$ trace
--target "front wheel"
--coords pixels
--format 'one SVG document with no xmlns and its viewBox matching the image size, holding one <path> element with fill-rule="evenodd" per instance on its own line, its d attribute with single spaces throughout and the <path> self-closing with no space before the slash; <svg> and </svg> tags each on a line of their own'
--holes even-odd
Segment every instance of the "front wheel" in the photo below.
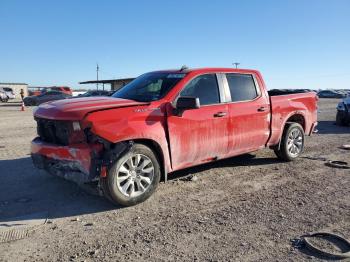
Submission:
<svg viewBox="0 0 350 262">
<path fill-rule="evenodd" d="M 342 126 L 346 125 L 344 113 L 342 112 L 337 111 L 336 118 L 336 125 L 341 126 Z"/>
<path fill-rule="evenodd" d="M 304 146 L 304 142 L 305 138 L 304 131 L 301 125 L 297 123 L 290 123 L 292 124 L 287 124 L 283 132 L 282 138 L 281 139 L 280 148 L 274 150 L 275 153 L 278 158 L 285 161 L 292 161 L 298 157 L 299 157 L 302 152 L 303 152 Z"/>
<path fill-rule="evenodd" d="M 152 150 L 147 146 L 140 144 L 135 144 L 130 151 L 121 157 L 113 164 L 109 170 L 106 178 L 102 178 L 101 183 L 102 189 L 106 197 L 114 203 L 117 203 L 124 206 L 133 206 L 146 200 L 155 192 L 160 180 L 160 167 L 158 159 Z"/>
</svg>

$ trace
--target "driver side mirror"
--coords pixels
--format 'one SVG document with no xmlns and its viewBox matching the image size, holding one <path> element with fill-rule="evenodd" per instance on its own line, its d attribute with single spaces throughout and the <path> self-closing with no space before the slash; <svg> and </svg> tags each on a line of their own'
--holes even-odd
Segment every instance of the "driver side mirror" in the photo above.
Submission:
<svg viewBox="0 0 350 262">
<path fill-rule="evenodd" d="M 196 109 L 200 108 L 200 101 L 198 97 L 187 97 L 183 96 L 185 97 L 180 97 L 177 99 L 176 106 L 176 111 L 177 115 L 182 116 L 182 114 L 185 110 Z"/>
</svg>

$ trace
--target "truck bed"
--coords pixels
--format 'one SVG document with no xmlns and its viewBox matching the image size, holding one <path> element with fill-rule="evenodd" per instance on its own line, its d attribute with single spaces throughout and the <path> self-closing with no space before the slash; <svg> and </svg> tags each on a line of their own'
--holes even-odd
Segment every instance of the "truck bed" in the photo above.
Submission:
<svg viewBox="0 0 350 262">
<path fill-rule="evenodd" d="M 312 92 L 312 90 L 308 89 L 273 89 L 268 91 L 269 96 L 276 96 L 292 94 L 305 93 Z"/>
</svg>

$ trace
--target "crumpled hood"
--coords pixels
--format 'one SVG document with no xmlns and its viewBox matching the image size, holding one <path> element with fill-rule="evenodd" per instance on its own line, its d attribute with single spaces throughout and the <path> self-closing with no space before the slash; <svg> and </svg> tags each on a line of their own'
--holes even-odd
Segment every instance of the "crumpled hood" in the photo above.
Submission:
<svg viewBox="0 0 350 262">
<path fill-rule="evenodd" d="M 39 106 L 34 112 L 35 117 L 50 119 L 61 120 L 80 120 L 84 118 L 86 114 L 95 111 L 114 108 L 131 106 L 144 105 L 148 104 L 148 103 L 111 97 L 83 97 L 85 98 L 66 99 L 45 103 Z"/>
</svg>

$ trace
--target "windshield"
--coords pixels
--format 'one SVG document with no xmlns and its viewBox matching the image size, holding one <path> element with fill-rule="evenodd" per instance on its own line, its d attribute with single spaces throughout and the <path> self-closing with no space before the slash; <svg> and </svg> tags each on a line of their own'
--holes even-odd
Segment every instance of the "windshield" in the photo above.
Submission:
<svg viewBox="0 0 350 262">
<path fill-rule="evenodd" d="M 166 95 L 180 80 L 184 78 L 185 74 L 183 73 L 169 73 L 160 72 L 156 73 L 147 73 L 140 76 L 113 94 L 113 97 L 133 100 L 137 101 L 146 102 L 155 101 L 160 99 Z"/>
</svg>

